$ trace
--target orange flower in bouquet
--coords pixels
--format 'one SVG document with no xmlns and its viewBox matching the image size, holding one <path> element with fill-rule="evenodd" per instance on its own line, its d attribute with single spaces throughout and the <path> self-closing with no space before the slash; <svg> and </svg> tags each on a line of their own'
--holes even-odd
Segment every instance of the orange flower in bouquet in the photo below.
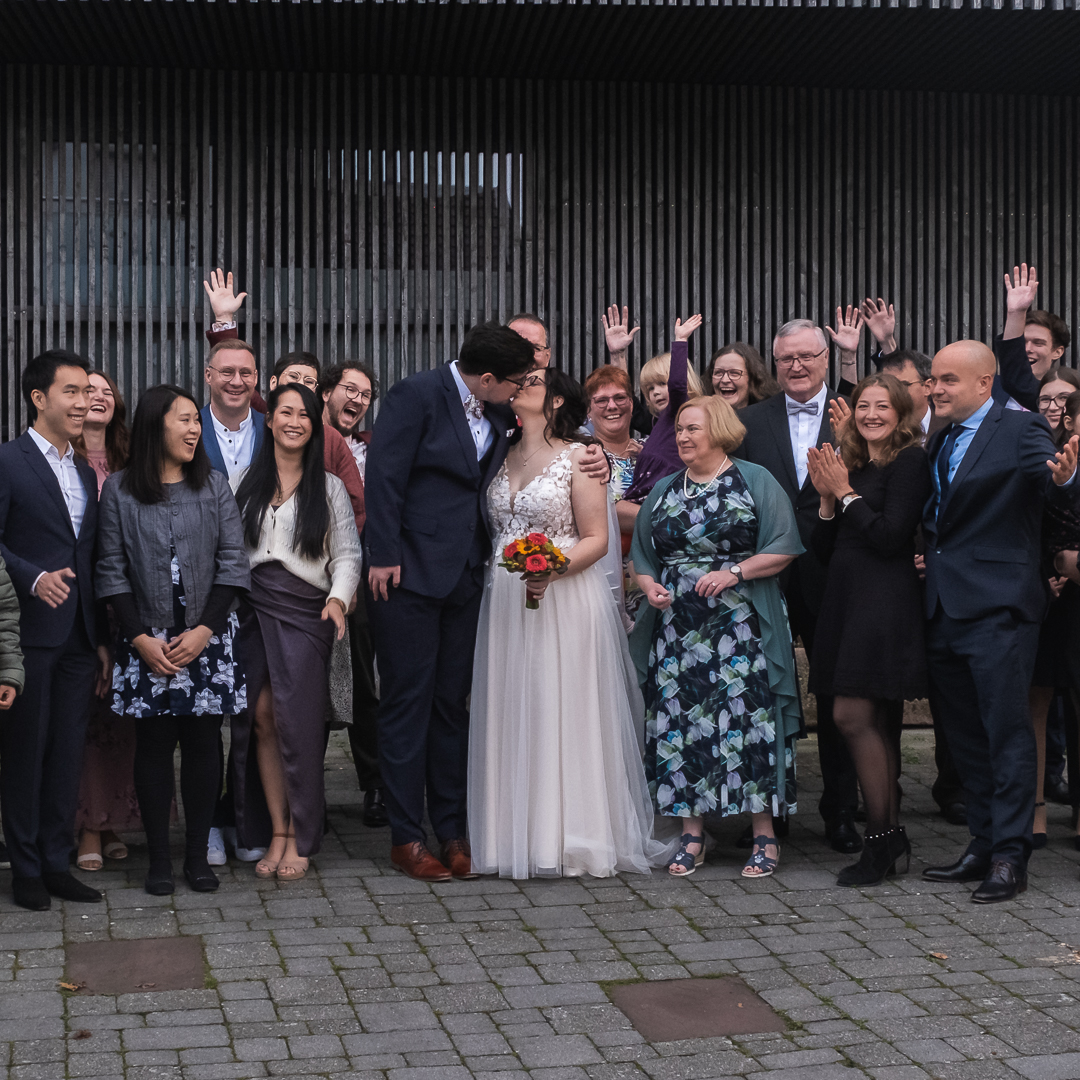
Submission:
<svg viewBox="0 0 1080 1080">
<path fill-rule="evenodd" d="M 512 573 L 520 573 L 522 580 L 544 577 L 550 573 L 561 574 L 565 573 L 568 567 L 568 558 L 543 533 L 531 532 L 524 537 L 514 540 L 503 549 L 500 566 Z M 532 598 L 526 598 L 526 609 L 538 609 L 539 601 Z"/>
</svg>

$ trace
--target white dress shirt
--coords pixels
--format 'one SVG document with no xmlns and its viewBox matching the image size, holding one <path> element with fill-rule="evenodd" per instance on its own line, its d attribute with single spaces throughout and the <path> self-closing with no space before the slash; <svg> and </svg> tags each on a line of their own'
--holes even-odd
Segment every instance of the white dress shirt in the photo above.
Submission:
<svg viewBox="0 0 1080 1080">
<path fill-rule="evenodd" d="M 816 446 L 826 406 L 827 388 L 823 383 L 821 390 L 811 401 L 818 404 L 816 415 L 808 412 L 789 413 L 787 418 L 799 489 L 805 483 L 808 473 L 807 461 L 809 448 Z M 789 403 L 799 404 L 785 394 L 785 409 Z"/>
<path fill-rule="evenodd" d="M 348 607 L 361 579 L 361 550 L 352 508 L 345 485 L 337 476 L 327 473 L 325 479 L 330 515 L 326 556 L 314 561 L 295 550 L 293 545 L 296 522 L 297 501 L 294 494 L 278 508 L 267 507 L 257 547 L 247 549 L 251 568 L 266 563 L 277 562 L 296 577 L 327 593 L 329 598 L 336 598 Z M 243 471 L 229 482 L 235 495 L 243 476 Z"/>
<path fill-rule="evenodd" d="M 75 535 L 79 534 L 87 503 L 88 496 L 75 464 L 73 447 L 69 444 L 62 458 L 55 446 L 47 440 L 31 427 L 29 433 L 35 444 L 42 453 L 57 479 L 61 489 Z"/>
<path fill-rule="evenodd" d="M 230 430 L 218 419 L 211 408 L 210 413 L 215 434 L 230 480 L 241 470 L 249 466 L 253 455 L 255 436 L 255 412 L 249 409 L 248 415 L 241 423 L 238 431 Z"/>
<path fill-rule="evenodd" d="M 346 441 L 353 456 L 362 480 L 365 479 L 366 466 L 367 444 L 359 439 L 349 436 Z"/>
<path fill-rule="evenodd" d="M 75 464 L 73 447 L 69 444 L 62 458 L 55 446 L 31 427 L 29 433 L 33 441 L 43 455 L 57 479 L 68 511 L 74 534 L 79 535 L 87 504 L 88 496 Z M 44 573 L 34 580 L 30 594 L 36 596 L 37 585 Z"/>
<path fill-rule="evenodd" d="M 923 443 L 925 446 L 926 438 L 928 435 L 930 422 L 933 417 L 933 411 L 928 407 L 920 420 L 920 424 L 923 435 Z"/>
<path fill-rule="evenodd" d="M 486 415 L 482 415 L 478 418 L 466 413 L 466 418 L 476 446 L 477 461 L 481 459 L 486 452 L 492 441 L 492 426 Z M 458 362 L 454 361 L 451 365 L 451 370 L 461 398 L 463 408 L 471 392 L 465 383 L 458 369 Z"/>
</svg>

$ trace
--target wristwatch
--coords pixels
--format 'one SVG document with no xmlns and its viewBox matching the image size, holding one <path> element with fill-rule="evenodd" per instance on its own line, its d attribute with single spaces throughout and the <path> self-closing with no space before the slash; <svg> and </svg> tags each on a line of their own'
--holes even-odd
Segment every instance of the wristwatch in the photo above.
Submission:
<svg viewBox="0 0 1080 1080">
<path fill-rule="evenodd" d="M 862 497 L 853 491 L 843 496 L 840 500 L 842 510 L 846 510 L 851 503 Z"/>
<path fill-rule="evenodd" d="M 740 583 L 744 582 L 743 570 L 742 565 L 736 564 L 729 568 L 729 572 L 736 577 L 737 581 Z"/>
</svg>

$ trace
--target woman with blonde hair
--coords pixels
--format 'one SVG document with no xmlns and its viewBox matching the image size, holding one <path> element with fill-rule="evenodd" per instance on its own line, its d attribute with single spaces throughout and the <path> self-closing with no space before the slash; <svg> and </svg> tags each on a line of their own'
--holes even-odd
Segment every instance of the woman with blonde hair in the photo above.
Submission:
<svg viewBox="0 0 1080 1080">
<path fill-rule="evenodd" d="M 834 696 L 834 717 L 854 760 L 867 811 L 865 843 L 859 862 L 842 870 L 837 883 L 846 886 L 877 884 L 909 860 L 910 845 L 899 821 L 898 761 L 887 723 L 888 703 L 926 697 L 927 675 L 921 590 L 914 563 L 916 531 L 931 490 L 931 479 L 920 426 L 906 387 L 893 375 L 882 373 L 865 377 L 853 390 L 850 416 L 840 424 L 839 453 L 827 443 L 807 455 L 809 476 L 821 498 L 818 523 L 810 542 L 828 571 L 811 660 L 809 688 L 814 694 Z"/>
<path fill-rule="evenodd" d="M 704 858 L 704 814 L 752 814 L 753 852 L 742 873 L 746 877 L 771 876 L 780 856 L 772 818 L 795 812 L 795 742 L 801 721 L 790 631 L 777 577 L 803 550 L 791 503 L 776 480 L 762 467 L 730 458 L 746 433 L 734 410 L 716 395 L 689 400 L 677 413 L 675 429 L 682 470 L 657 482 L 638 515 L 631 554 L 648 605 L 643 605 L 629 643 L 647 706 L 645 769 L 657 814 L 682 821 L 679 852 L 669 861 L 669 872 L 677 877 L 693 873 Z"/>
</svg>

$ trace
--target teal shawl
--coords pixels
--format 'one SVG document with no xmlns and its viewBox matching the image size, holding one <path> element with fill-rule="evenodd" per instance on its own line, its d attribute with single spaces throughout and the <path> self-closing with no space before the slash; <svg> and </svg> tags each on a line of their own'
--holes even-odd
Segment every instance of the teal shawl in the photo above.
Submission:
<svg viewBox="0 0 1080 1080">
<path fill-rule="evenodd" d="M 801 727 L 801 709 L 788 615 L 776 575 L 744 582 L 739 588 L 758 616 L 769 684 L 774 697 L 773 720 L 778 741 L 799 734 Z M 732 464 L 742 475 L 755 505 L 758 519 L 758 541 L 755 554 L 799 555 L 804 551 L 790 499 L 769 472 L 760 466 L 734 459 Z M 652 540 L 652 518 L 654 507 L 671 485 L 682 476 L 682 471 L 659 481 L 646 499 L 637 517 L 630 556 L 635 570 L 660 581 L 661 567 Z M 644 600 L 638 610 L 636 625 L 628 641 L 641 686 L 646 680 L 649 654 L 657 628 L 658 611 Z M 784 753 L 776 752 L 778 791 L 784 791 Z"/>
</svg>

